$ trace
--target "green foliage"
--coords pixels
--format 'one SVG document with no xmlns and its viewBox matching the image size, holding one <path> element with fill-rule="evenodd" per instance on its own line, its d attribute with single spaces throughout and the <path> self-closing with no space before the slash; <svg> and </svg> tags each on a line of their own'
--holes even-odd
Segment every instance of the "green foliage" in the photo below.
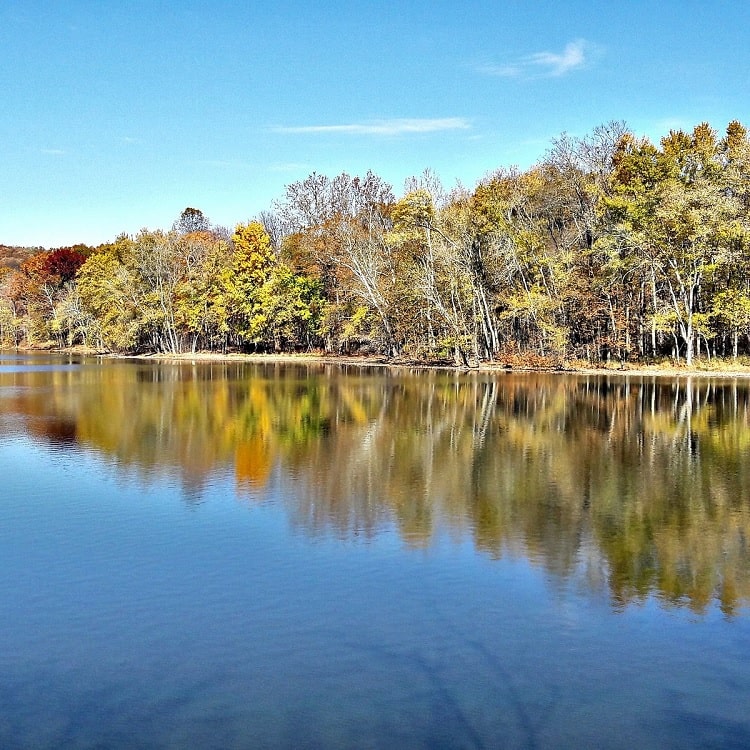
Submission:
<svg viewBox="0 0 750 750">
<path fill-rule="evenodd" d="M 323 303 L 320 281 L 315 279 L 296 274 L 287 266 L 280 263 L 274 268 L 270 278 L 262 288 L 262 307 L 265 311 L 267 329 L 276 351 L 305 348 L 312 348 L 315 342 L 315 335 Z"/>
</svg>

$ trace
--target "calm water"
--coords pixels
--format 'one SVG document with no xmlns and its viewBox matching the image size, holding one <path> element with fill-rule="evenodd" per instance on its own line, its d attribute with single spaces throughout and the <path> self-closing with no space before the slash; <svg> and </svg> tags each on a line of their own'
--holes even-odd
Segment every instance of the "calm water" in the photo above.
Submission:
<svg viewBox="0 0 750 750">
<path fill-rule="evenodd" d="M 143 363 L 0 354 L 0 748 L 750 748 L 750 391 L 744 381 L 668 380 L 497 374 L 394 373 L 323 366 Z"/>
</svg>

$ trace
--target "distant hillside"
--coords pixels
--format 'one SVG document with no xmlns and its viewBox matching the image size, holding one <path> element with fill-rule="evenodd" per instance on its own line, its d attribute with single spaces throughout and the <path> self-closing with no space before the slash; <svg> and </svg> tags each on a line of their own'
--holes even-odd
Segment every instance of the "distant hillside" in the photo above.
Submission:
<svg viewBox="0 0 750 750">
<path fill-rule="evenodd" d="M 0 244 L 0 267 L 14 268 L 18 268 L 24 260 L 37 253 L 45 249 L 41 247 L 28 247 L 8 246 Z"/>
</svg>

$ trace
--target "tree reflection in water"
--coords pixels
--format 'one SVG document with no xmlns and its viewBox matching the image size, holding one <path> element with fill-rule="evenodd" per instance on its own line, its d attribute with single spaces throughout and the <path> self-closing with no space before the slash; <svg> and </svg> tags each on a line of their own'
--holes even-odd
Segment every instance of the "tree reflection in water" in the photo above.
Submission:
<svg viewBox="0 0 750 750">
<path fill-rule="evenodd" d="M 296 526 L 308 533 L 370 538 L 395 525 L 407 546 L 426 547 L 445 530 L 458 539 L 471 537 L 476 547 L 492 556 L 523 555 L 562 581 L 577 579 L 593 589 L 605 587 L 615 607 L 656 595 L 663 603 L 703 611 L 715 600 L 727 615 L 750 602 L 750 442 L 748 385 L 736 380 L 631 378 L 522 374 L 472 374 L 370 370 L 331 365 L 171 364 L 107 362 L 75 368 L 0 373 L 2 417 L 22 417 L 28 433 L 38 439 L 92 448 L 148 481 L 163 475 L 178 477 L 187 498 L 201 499 L 213 473 L 233 470 L 238 498 L 263 500 L 272 489 Z"/>
</svg>

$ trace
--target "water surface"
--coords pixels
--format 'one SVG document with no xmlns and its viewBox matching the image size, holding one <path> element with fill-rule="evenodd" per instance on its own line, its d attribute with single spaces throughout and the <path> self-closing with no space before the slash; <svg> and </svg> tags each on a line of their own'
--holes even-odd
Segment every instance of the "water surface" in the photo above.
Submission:
<svg viewBox="0 0 750 750">
<path fill-rule="evenodd" d="M 337 367 L 228 363 L 163 363 L 6 354 L 0 360 L 0 746 L 4 748 L 349 747 L 368 748 L 749 747 L 750 743 L 750 392 L 745 381 L 404 372 Z"/>
</svg>

